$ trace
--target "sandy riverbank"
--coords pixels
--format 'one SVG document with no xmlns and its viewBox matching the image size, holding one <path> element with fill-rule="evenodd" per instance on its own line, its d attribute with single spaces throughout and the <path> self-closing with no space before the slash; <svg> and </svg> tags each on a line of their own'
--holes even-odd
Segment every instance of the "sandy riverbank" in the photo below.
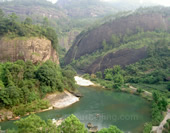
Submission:
<svg viewBox="0 0 170 133">
<path fill-rule="evenodd" d="M 82 77 L 76 76 L 74 77 L 77 84 L 77 85 L 84 86 L 93 86 L 96 85 L 89 80 L 83 79 Z"/>
<path fill-rule="evenodd" d="M 53 108 L 62 108 L 67 107 L 79 101 L 79 98 L 75 96 L 69 92 L 65 90 L 65 91 L 61 93 L 51 94 L 47 95 L 45 99 L 49 100 L 50 103 Z M 74 77 L 77 84 L 81 86 L 93 86 L 96 85 L 89 80 L 84 79 L 78 76 L 76 76 Z"/>
<path fill-rule="evenodd" d="M 45 98 L 44 99 L 49 101 L 50 103 L 50 107 L 47 109 L 41 110 L 36 112 L 32 112 L 35 113 L 42 112 L 54 109 L 54 108 L 59 109 L 67 107 L 79 101 L 80 99 L 81 98 L 77 97 L 69 92 L 65 90 L 65 91 L 60 93 L 58 92 L 51 94 L 47 94 Z M 78 85 L 83 86 L 94 86 L 96 85 L 89 80 L 87 80 L 77 76 L 75 76 L 75 80 Z M 13 115 L 12 111 L 9 116 L 9 113 L 6 111 L 4 112 L 7 112 L 4 116 L 4 119 L 2 120 L 0 120 L 0 122 L 5 120 L 5 116 L 6 117 L 9 119 L 13 119 L 11 118 L 16 119 L 12 117 L 12 113 Z M 28 114 L 30 113 L 26 114 L 26 115 L 30 115 Z"/>
<path fill-rule="evenodd" d="M 62 108 L 67 107 L 79 101 L 79 98 L 77 97 L 65 90 L 65 91 L 61 93 L 49 94 L 47 95 L 45 99 L 48 100 L 53 108 Z"/>
</svg>

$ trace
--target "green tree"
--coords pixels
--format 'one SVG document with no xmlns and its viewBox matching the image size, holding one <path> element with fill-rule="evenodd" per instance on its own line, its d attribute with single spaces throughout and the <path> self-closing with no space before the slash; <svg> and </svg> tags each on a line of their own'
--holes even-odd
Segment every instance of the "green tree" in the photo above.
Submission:
<svg viewBox="0 0 170 133">
<path fill-rule="evenodd" d="M 106 40 L 103 40 L 102 44 L 104 52 L 105 51 L 109 50 L 107 49 L 109 48 L 107 42 L 106 44 Z"/>
<path fill-rule="evenodd" d="M 9 17 L 11 21 L 12 22 L 16 22 L 16 21 L 18 17 L 15 13 L 12 13 Z"/>
<path fill-rule="evenodd" d="M 65 119 L 63 123 L 62 121 L 62 124 L 58 127 L 58 131 L 61 133 L 61 132 L 64 133 L 68 133 L 69 130 L 69 133 L 88 133 L 87 129 L 85 128 L 84 124 L 81 123 L 79 119 L 75 116 L 73 115 L 71 115 Z"/>
<path fill-rule="evenodd" d="M 122 131 L 115 126 L 111 126 L 108 128 L 104 128 L 97 132 L 100 133 L 124 133 Z"/>
<path fill-rule="evenodd" d="M 49 21 L 47 17 L 44 17 L 43 21 L 43 25 L 44 27 L 48 27 L 49 25 Z"/>
<path fill-rule="evenodd" d="M 124 80 L 122 75 L 121 74 L 117 74 L 115 75 L 114 75 L 113 79 L 114 83 L 113 87 L 117 89 L 118 89 L 124 84 Z"/>
<path fill-rule="evenodd" d="M 20 120 L 15 122 L 15 123 L 18 128 L 18 133 L 44 133 L 48 131 L 48 127 L 45 121 L 43 120 L 38 116 L 34 114 L 31 115 L 27 117 L 28 118 L 22 119 Z"/>
<path fill-rule="evenodd" d="M 111 42 L 113 47 L 114 48 L 119 46 L 120 40 L 119 36 L 115 35 L 117 34 L 112 34 L 111 38 Z"/>
<path fill-rule="evenodd" d="M 24 22 L 24 24 L 31 25 L 32 23 L 32 19 L 28 17 L 27 17 Z"/>
<path fill-rule="evenodd" d="M 143 133 L 150 133 L 152 129 L 152 123 L 145 123 Z"/>
<path fill-rule="evenodd" d="M 112 69 L 108 69 L 110 68 L 104 70 L 104 78 L 107 80 L 111 80 L 109 81 L 113 80 L 113 73 Z"/>
<path fill-rule="evenodd" d="M 121 74 L 122 70 L 121 71 L 121 66 L 119 65 L 115 65 L 113 68 L 113 73 L 116 74 Z"/>
<path fill-rule="evenodd" d="M 101 71 L 97 72 L 96 73 L 97 78 L 102 79 L 103 76 Z"/>
<path fill-rule="evenodd" d="M 62 81 L 62 75 L 60 67 L 56 65 L 56 64 L 51 61 L 49 61 L 45 62 L 41 67 L 40 66 L 36 73 L 36 77 L 40 82 L 42 87 L 43 86 L 50 86 L 52 91 L 54 91 L 58 90 L 62 91 L 64 88 Z"/>
</svg>

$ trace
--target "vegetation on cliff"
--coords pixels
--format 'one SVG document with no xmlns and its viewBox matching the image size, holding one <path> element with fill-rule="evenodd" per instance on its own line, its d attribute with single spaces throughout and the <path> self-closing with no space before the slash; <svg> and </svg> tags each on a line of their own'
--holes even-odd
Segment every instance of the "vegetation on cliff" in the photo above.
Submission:
<svg viewBox="0 0 170 133">
<path fill-rule="evenodd" d="M 8 38 L 23 37 L 45 37 L 51 41 L 54 49 L 57 50 L 58 46 L 58 40 L 56 32 L 50 27 L 49 27 L 48 23 L 48 19 L 46 18 L 44 18 L 43 25 L 34 25 L 32 24 L 32 20 L 31 18 L 27 18 L 23 21 L 21 23 L 18 19 L 18 15 L 17 17 L 16 14 L 12 13 L 7 17 L 6 18 L 2 10 L 0 8 L 0 37 L 5 36 L 10 37 Z"/>
<path fill-rule="evenodd" d="M 41 65 L 35 65 L 30 61 L 25 62 L 20 60 L 19 60 L 13 63 L 9 62 L 3 63 L 0 64 L 0 107 L 3 108 L 7 108 L 12 109 L 13 112 L 17 115 L 24 115 L 28 112 L 33 112 L 38 110 L 47 108 L 49 106 L 47 101 L 41 101 L 41 100 L 47 93 L 51 93 L 57 91 L 62 91 L 65 89 L 75 90 L 75 84 L 74 77 L 75 73 L 68 69 L 62 69 L 57 65 L 51 61 L 46 62 Z"/>
<path fill-rule="evenodd" d="M 157 35 L 160 39 L 161 38 L 163 37 L 160 32 L 164 33 L 165 32 L 169 33 L 169 20 L 170 14 L 167 12 L 169 12 L 169 8 L 157 7 L 156 8 L 152 8 L 140 9 L 141 14 L 138 10 L 135 12 L 130 14 L 116 18 L 110 21 L 100 25 L 94 28 L 89 28 L 89 30 L 85 31 L 78 35 L 73 45 L 68 52 L 65 57 L 65 64 L 68 64 L 73 63 L 77 68 L 82 69 L 86 68 L 86 69 L 99 58 L 101 59 L 111 53 L 114 53 L 121 49 L 121 50 L 127 48 L 133 48 L 138 49 L 150 44 L 151 43 L 155 43 L 151 41 L 153 36 L 153 41 L 157 42 Z M 152 23 L 154 22 L 152 21 L 156 22 L 158 23 Z M 154 32 L 153 34 L 150 32 Z M 159 20 L 158 22 L 156 21 Z"/>
</svg>

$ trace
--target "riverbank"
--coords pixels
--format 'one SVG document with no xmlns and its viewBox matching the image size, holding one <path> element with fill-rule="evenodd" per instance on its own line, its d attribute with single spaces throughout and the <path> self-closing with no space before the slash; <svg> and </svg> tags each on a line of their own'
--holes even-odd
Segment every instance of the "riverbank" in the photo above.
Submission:
<svg viewBox="0 0 170 133">
<path fill-rule="evenodd" d="M 70 106 L 75 103 L 79 101 L 80 99 L 80 93 L 79 96 L 75 95 L 73 94 L 75 93 L 71 93 L 66 90 L 62 92 L 56 92 L 52 94 L 47 94 L 43 100 L 45 100 L 49 101 L 50 105 L 47 109 L 43 109 L 33 112 L 28 113 L 25 115 L 23 116 L 27 116 L 31 113 L 36 113 L 48 111 L 54 109 L 59 109 L 64 108 Z M 20 117 L 17 116 L 17 118 L 12 111 L 5 109 L 1 110 L 0 111 L 0 122 L 8 120 L 16 120 Z M 83 86 L 95 86 L 95 84 L 88 80 L 86 80 L 80 77 L 76 76 L 75 75 L 75 80 L 78 85 Z"/>
<path fill-rule="evenodd" d="M 166 114 L 164 118 L 160 124 L 159 126 L 153 126 L 152 128 L 152 132 L 161 133 L 162 133 L 163 128 L 164 130 L 164 125 L 165 125 L 168 119 L 170 119 L 170 110 L 168 107 Z"/>
<path fill-rule="evenodd" d="M 45 100 L 48 100 L 50 102 L 51 108 L 55 109 L 59 109 L 67 107 L 79 101 L 80 99 L 69 92 L 65 90 L 64 92 L 60 93 L 48 94 L 45 98 Z"/>
<path fill-rule="evenodd" d="M 87 80 L 81 77 L 77 76 L 74 77 L 77 85 L 84 86 L 95 86 L 95 84 L 89 80 Z"/>
<path fill-rule="evenodd" d="M 44 109 L 39 109 L 39 110 L 26 113 L 24 116 L 27 116 L 31 114 L 29 113 L 36 113 L 48 111 L 54 109 L 59 109 L 67 107 L 79 101 L 79 97 L 77 97 L 66 90 L 62 92 L 56 92 L 52 94 L 47 94 L 45 98 L 44 97 L 43 101 L 48 101 L 50 105 L 49 104 L 48 108 Z M 12 120 L 16 120 L 20 119 L 20 116 L 16 116 L 12 110 L 7 109 L 3 109 L 1 110 L 0 111 L 0 122 L 5 121 Z"/>
</svg>

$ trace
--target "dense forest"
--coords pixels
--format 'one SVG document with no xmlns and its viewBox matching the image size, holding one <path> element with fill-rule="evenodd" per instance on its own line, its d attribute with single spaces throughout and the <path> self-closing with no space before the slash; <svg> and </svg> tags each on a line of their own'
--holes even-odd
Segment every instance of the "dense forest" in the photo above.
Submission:
<svg viewBox="0 0 170 133">
<path fill-rule="evenodd" d="M 0 105 L 1 109 L 3 108 L 7 108 L 12 109 L 16 116 L 20 115 L 24 115 L 28 112 L 33 112 L 38 110 L 47 108 L 49 106 L 47 101 L 40 100 L 48 93 L 50 93 L 58 91 L 62 92 L 64 89 L 73 90 L 75 89 L 74 72 L 68 69 L 61 69 L 61 67 L 50 61 L 48 61 L 40 65 L 35 65 L 30 61 L 25 62 L 21 60 L 19 60 L 13 63 L 9 62 L 3 63 L 0 64 Z"/>
</svg>

